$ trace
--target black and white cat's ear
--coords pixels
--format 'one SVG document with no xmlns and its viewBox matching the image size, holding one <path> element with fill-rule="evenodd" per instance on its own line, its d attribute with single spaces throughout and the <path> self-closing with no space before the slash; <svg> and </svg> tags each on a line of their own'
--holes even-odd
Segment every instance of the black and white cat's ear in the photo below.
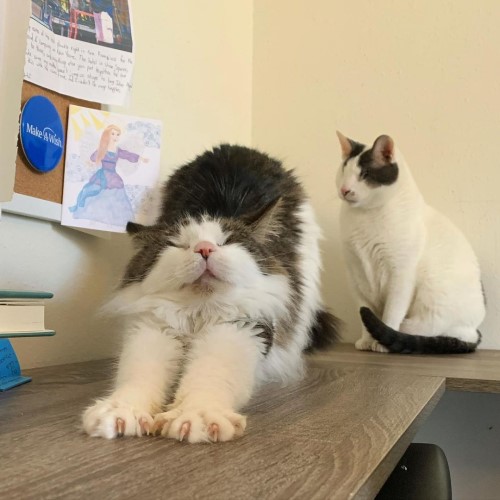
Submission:
<svg viewBox="0 0 500 500">
<path fill-rule="evenodd" d="M 279 196 L 268 203 L 258 210 L 252 213 L 246 217 L 246 223 L 252 226 L 254 236 L 258 237 L 265 237 L 271 231 L 276 219 L 276 215 L 281 207 L 281 197 Z"/>
<path fill-rule="evenodd" d="M 341 148 L 342 158 L 344 160 L 350 157 L 352 153 L 354 142 L 343 135 L 340 131 L 336 131 L 337 136 L 339 140 Z"/>
<path fill-rule="evenodd" d="M 375 162 L 380 165 L 384 165 L 388 164 L 393 163 L 395 154 L 395 147 L 393 139 L 387 135 L 380 135 L 375 141 L 372 148 L 372 157 Z"/>
<path fill-rule="evenodd" d="M 278 196 L 278 197 L 267 203 L 258 209 L 248 214 L 244 217 L 246 223 L 250 225 L 259 223 L 266 218 L 270 216 L 281 199 L 282 198 Z"/>
<path fill-rule="evenodd" d="M 131 235 L 135 235 L 140 232 L 144 230 L 147 226 L 133 222 L 128 222 L 126 226 L 126 232 Z"/>
<path fill-rule="evenodd" d="M 132 236 L 132 240 L 135 247 L 139 249 L 143 246 L 147 239 L 148 235 L 147 226 L 133 222 L 128 222 L 126 226 L 126 231 L 128 235 Z"/>
</svg>

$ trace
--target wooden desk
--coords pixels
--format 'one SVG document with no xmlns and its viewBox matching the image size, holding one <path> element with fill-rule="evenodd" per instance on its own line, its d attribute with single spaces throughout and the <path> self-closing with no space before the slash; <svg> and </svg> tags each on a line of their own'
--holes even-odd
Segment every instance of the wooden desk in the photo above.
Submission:
<svg viewBox="0 0 500 500">
<path fill-rule="evenodd" d="M 257 395 L 246 411 L 250 421 L 245 436 L 235 442 L 207 445 L 191 445 L 157 437 L 127 438 L 110 441 L 88 437 L 79 430 L 81 412 L 94 396 L 101 395 L 109 386 L 109 362 L 93 362 L 30 370 L 34 382 L 0 394 L 0 489 L 3 498 L 16 499 L 49 498 L 140 499 L 324 499 L 373 498 L 400 458 L 421 424 L 444 392 L 445 383 L 442 376 L 419 376 L 366 366 L 334 363 L 312 358 L 308 376 L 301 383 L 283 388 L 273 385 L 268 386 Z"/>
<path fill-rule="evenodd" d="M 500 393 L 500 350 L 479 350 L 474 353 L 458 355 L 404 355 L 368 352 L 356 350 L 352 344 L 338 344 L 333 350 L 326 353 L 320 353 L 315 356 L 315 367 L 334 365 L 340 367 L 363 365 L 383 370 L 408 374 L 444 377 L 446 381 L 446 388 L 452 390 L 479 392 Z"/>
</svg>

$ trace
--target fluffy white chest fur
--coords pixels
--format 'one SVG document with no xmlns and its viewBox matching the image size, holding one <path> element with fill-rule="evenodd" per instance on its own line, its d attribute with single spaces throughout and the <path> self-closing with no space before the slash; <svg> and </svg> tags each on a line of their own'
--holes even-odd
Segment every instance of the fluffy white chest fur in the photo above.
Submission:
<svg viewBox="0 0 500 500">
<path fill-rule="evenodd" d="M 370 149 L 339 135 L 344 157 L 337 176 L 337 186 L 343 203 L 340 214 L 341 232 L 346 262 L 353 289 L 361 308 L 369 308 L 373 314 L 364 309 L 362 313 L 364 324 L 360 338 L 356 344 L 358 349 L 381 351 L 392 350 L 402 352 L 456 352 L 457 340 L 469 346 L 458 343 L 465 351 L 474 349 L 479 339 L 477 329 L 484 318 L 485 312 L 478 261 L 470 245 L 462 233 L 444 216 L 425 203 L 401 154 L 395 149 L 392 139 L 382 135 Z"/>
</svg>

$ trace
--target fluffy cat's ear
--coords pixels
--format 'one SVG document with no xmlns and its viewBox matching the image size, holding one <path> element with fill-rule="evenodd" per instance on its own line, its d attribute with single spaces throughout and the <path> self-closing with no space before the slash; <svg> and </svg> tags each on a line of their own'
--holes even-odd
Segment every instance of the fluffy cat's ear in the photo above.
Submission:
<svg viewBox="0 0 500 500">
<path fill-rule="evenodd" d="M 151 226 L 147 226 L 133 222 L 128 222 L 126 228 L 127 233 L 132 236 L 134 245 L 136 248 L 140 248 L 154 237 L 156 233 L 151 228 Z"/>
<path fill-rule="evenodd" d="M 352 152 L 353 148 L 354 141 L 352 141 L 343 135 L 340 131 L 336 131 L 340 144 L 341 148 L 342 158 L 344 160 L 350 157 Z"/>
<path fill-rule="evenodd" d="M 372 157 L 377 164 L 382 166 L 388 164 L 393 163 L 394 159 L 395 152 L 395 148 L 393 139 L 387 135 L 380 135 L 375 141 L 372 148 Z"/>
<path fill-rule="evenodd" d="M 253 235 L 259 239 L 265 238 L 268 233 L 272 232 L 272 227 L 276 221 L 276 217 L 281 205 L 281 197 L 277 197 L 260 209 L 247 216 L 246 219 L 247 224 L 251 225 Z"/>
<path fill-rule="evenodd" d="M 133 222 L 128 222 L 126 226 L 126 230 L 128 234 L 133 235 L 134 235 L 142 231 L 146 228 L 146 226 Z"/>
</svg>

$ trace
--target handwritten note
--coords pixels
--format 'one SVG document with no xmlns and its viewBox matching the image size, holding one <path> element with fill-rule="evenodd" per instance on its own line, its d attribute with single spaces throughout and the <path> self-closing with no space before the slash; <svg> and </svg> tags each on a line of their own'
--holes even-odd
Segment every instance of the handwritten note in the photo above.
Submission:
<svg viewBox="0 0 500 500">
<path fill-rule="evenodd" d="M 132 53 L 84 42 L 74 39 L 56 35 L 44 26 L 30 18 L 25 63 L 25 79 L 33 83 L 53 90 L 63 94 L 87 100 L 108 104 L 122 104 L 131 86 L 133 59 Z"/>
</svg>

